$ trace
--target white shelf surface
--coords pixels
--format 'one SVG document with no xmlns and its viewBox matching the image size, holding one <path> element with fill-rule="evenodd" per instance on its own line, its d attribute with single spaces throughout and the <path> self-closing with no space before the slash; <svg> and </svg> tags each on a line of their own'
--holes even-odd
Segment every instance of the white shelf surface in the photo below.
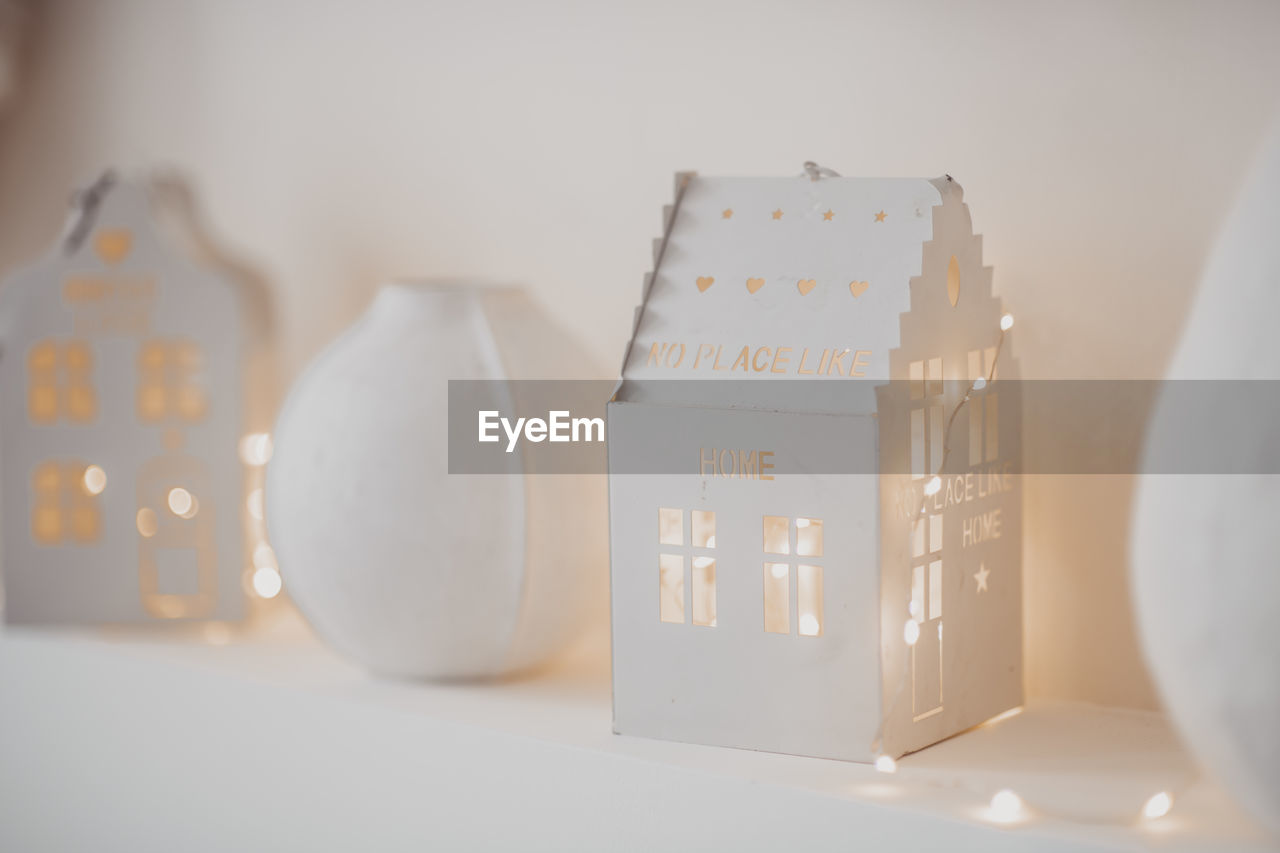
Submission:
<svg viewBox="0 0 1280 853">
<path fill-rule="evenodd" d="M 903 759 L 892 776 L 864 765 L 629 738 L 611 734 L 607 642 L 589 644 L 537 677 L 499 683 L 434 685 L 376 680 L 337 657 L 300 628 L 294 626 L 207 643 L 196 630 L 163 633 L 6 629 L 0 635 L 0 850 L 273 850 L 653 850 L 1082 851 L 1156 850 L 1253 851 L 1280 850 L 1197 771 L 1160 714 L 1043 702 Z M 995 825 L 985 807 L 994 792 L 1007 786 L 1029 803 L 1020 821 Z M 1157 821 L 1138 820 L 1144 800 L 1161 789 L 1175 792 L 1174 810 Z"/>
</svg>

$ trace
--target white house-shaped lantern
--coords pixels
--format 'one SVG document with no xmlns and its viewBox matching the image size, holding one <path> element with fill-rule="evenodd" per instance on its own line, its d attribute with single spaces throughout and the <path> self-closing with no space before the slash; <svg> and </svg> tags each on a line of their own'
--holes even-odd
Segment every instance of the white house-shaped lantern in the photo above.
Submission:
<svg viewBox="0 0 1280 853">
<path fill-rule="evenodd" d="M 1022 702 L 1020 550 L 1020 409 L 1007 327 L 958 185 L 950 179 L 847 179 L 813 168 L 802 177 L 770 179 L 679 176 L 615 397 L 609 405 L 614 728 L 617 733 L 865 762 L 915 751 L 1017 706 Z"/>
<path fill-rule="evenodd" d="M 103 180 L 87 193 L 68 234 L 44 259 L 6 279 L 0 292 L 0 464 L 2 479 L 5 616 L 8 622 L 121 622 L 195 618 L 233 619 L 243 615 L 245 472 L 238 450 L 245 428 L 245 305 L 237 282 L 180 254 L 156 224 L 155 192 L 149 183 Z"/>
</svg>

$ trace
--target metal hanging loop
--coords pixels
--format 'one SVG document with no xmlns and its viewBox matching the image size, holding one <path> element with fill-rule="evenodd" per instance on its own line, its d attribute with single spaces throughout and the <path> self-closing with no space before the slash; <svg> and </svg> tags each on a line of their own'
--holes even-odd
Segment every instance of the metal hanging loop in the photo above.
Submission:
<svg viewBox="0 0 1280 853">
<path fill-rule="evenodd" d="M 88 187 L 78 191 L 72 197 L 73 218 L 63 243 L 64 254 L 70 255 L 79 249 L 91 230 L 101 201 L 116 182 L 116 176 L 113 170 L 107 170 Z"/>
<path fill-rule="evenodd" d="M 804 174 L 812 181 L 816 181 L 823 177 L 840 177 L 839 173 L 829 168 L 823 167 L 812 161 L 807 161 L 803 164 Z"/>
</svg>

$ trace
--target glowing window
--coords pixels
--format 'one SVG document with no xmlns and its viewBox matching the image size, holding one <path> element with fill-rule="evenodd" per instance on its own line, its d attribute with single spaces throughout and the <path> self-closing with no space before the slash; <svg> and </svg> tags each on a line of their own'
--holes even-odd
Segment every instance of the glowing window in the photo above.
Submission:
<svg viewBox="0 0 1280 853">
<path fill-rule="evenodd" d="M 969 431 L 969 465 L 974 466 L 997 460 L 999 455 L 998 424 L 998 395 L 989 385 L 984 389 L 975 390 L 968 405 L 969 411 L 968 427 Z M 975 350 L 969 354 L 972 363 L 976 354 Z"/>
<path fill-rule="evenodd" d="M 154 338 L 144 342 L 140 348 L 137 360 L 138 380 L 136 395 L 136 409 L 138 418 L 147 424 L 171 420 L 194 422 L 202 420 L 208 412 L 208 400 L 203 378 L 204 358 L 198 346 L 191 342 L 179 339 Z"/>
<path fill-rule="evenodd" d="M 799 636 L 818 637 L 823 634 L 823 589 L 822 566 L 811 562 L 812 558 L 821 558 L 824 553 L 824 528 L 822 519 L 809 517 L 763 516 L 762 521 L 763 549 L 767 557 L 763 564 L 763 612 L 764 630 L 769 633 L 792 634 L 794 625 Z M 796 558 L 806 558 L 803 563 Z M 779 556 L 789 558 L 780 561 Z"/>
<path fill-rule="evenodd" d="M 102 529 L 102 515 L 100 497 L 105 488 L 106 478 L 101 468 L 77 462 L 50 462 L 38 465 L 32 474 L 31 531 L 34 540 L 40 545 L 91 544 L 99 540 Z"/>
<path fill-rule="evenodd" d="M 28 396 L 27 400 L 28 418 L 35 424 L 51 424 L 62 418 L 74 423 L 88 423 L 93 421 L 97 412 L 96 394 L 92 385 L 93 353 L 85 342 L 73 340 L 60 342 L 46 338 L 32 346 L 27 357 Z"/>
<path fill-rule="evenodd" d="M 714 511 L 700 510 L 685 511 L 679 508 L 660 507 L 658 512 L 659 566 L 659 621 L 710 627 L 716 627 L 716 575 L 717 563 L 714 552 L 716 541 L 716 519 Z"/>
<path fill-rule="evenodd" d="M 943 393 L 943 360 L 938 356 L 924 361 L 910 362 L 909 367 L 909 378 L 912 399 L 924 402 L 911 410 L 909 444 L 910 469 L 913 479 L 920 479 L 933 474 L 941 463 L 945 414 L 940 399 Z"/>
</svg>

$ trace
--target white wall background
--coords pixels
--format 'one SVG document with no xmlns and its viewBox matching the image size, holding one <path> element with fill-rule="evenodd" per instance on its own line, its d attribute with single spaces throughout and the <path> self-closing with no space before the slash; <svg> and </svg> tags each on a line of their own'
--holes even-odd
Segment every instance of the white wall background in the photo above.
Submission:
<svg viewBox="0 0 1280 853">
<path fill-rule="evenodd" d="M 379 282 L 393 276 L 471 275 L 524 283 L 610 366 L 618 359 L 674 172 L 790 174 L 809 158 L 852 175 L 954 175 L 963 183 L 1001 293 L 1018 317 L 1017 348 L 1030 375 L 1061 377 L 1157 377 L 1173 345 L 1204 255 L 1261 135 L 1280 107 L 1280 4 L 1264 2 L 1035 3 L 639 2 L 534 3 L 101 0 L 50 0 L 33 9 L 22 89 L 0 122 L 0 270 L 40 253 L 59 230 L 69 189 L 105 166 L 176 166 L 191 178 L 220 237 L 268 278 L 281 308 L 280 343 L 287 377 L 359 312 Z M 1028 686 L 1031 693 L 1145 707 L 1156 702 L 1133 635 L 1124 557 L 1130 490 L 1129 478 L 1044 477 L 1027 487 Z"/>
</svg>

